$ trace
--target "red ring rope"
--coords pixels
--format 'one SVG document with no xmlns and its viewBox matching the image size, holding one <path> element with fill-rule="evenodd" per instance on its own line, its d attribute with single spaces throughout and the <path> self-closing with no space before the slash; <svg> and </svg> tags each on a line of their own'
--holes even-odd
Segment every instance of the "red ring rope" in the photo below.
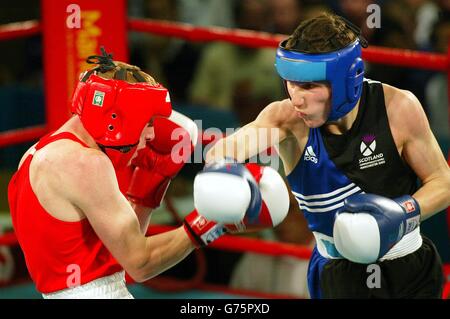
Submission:
<svg viewBox="0 0 450 319">
<path fill-rule="evenodd" d="M 25 128 L 10 130 L 4 132 L 0 132 L 0 148 L 25 142 L 36 140 L 40 138 L 46 134 L 48 130 L 46 126 L 42 125 L 43 126 L 37 126 Z"/>
<path fill-rule="evenodd" d="M 128 26 L 131 31 L 138 31 L 181 38 L 192 41 L 223 41 L 254 48 L 261 47 L 276 47 L 281 39 L 285 37 L 284 35 L 274 34 L 236 29 L 228 29 L 217 27 L 199 27 L 187 24 L 159 20 L 130 18 L 128 21 Z M 450 78 L 450 49 L 447 55 L 443 54 L 429 53 L 372 46 L 363 50 L 363 56 L 365 60 L 369 62 L 440 71 L 446 71 Z M 33 35 L 39 33 L 41 29 L 39 22 L 32 20 L 22 22 L 9 24 L 0 27 L 0 40 Z M 36 132 L 30 129 L 31 133 L 26 131 L 17 130 L 4 132 L 0 132 L 0 147 L 22 142 L 34 140 L 43 135 L 41 128 L 37 128 Z M 21 136 L 21 135 L 27 133 L 28 135 Z"/>
<path fill-rule="evenodd" d="M 31 36 L 35 35 L 40 34 L 41 30 L 40 23 L 35 20 L 31 20 L 27 21 L 5 24 L 0 26 L 0 41 L 3 40 L 17 39 L 18 38 Z"/>
<path fill-rule="evenodd" d="M 262 240 L 262 239 L 243 237 L 244 236 L 225 235 L 218 239 L 209 246 L 207 247 L 211 248 L 231 251 L 236 252 L 251 252 L 274 256 L 290 256 L 302 259 L 309 259 L 311 255 L 311 249 L 307 247 L 292 244 Z M 13 232 L 9 232 L 0 236 L 0 246 L 12 246 L 18 244 L 16 236 Z M 147 235 L 153 235 L 175 229 L 175 226 L 159 225 L 152 225 L 148 230 Z"/>
<path fill-rule="evenodd" d="M 128 23 L 130 30 L 185 39 L 191 41 L 207 42 L 214 41 L 223 41 L 253 48 L 266 47 L 271 47 L 276 48 L 281 40 L 287 37 L 286 35 L 274 34 L 246 30 L 234 29 L 229 29 L 218 27 L 199 27 L 188 24 L 148 19 L 141 19 L 129 18 Z M 417 51 L 387 48 L 374 46 L 370 46 L 369 48 L 363 49 L 363 58 L 368 62 L 378 63 L 423 69 L 443 71 L 448 71 L 450 67 L 449 59 L 445 54 L 427 53 Z"/>
</svg>

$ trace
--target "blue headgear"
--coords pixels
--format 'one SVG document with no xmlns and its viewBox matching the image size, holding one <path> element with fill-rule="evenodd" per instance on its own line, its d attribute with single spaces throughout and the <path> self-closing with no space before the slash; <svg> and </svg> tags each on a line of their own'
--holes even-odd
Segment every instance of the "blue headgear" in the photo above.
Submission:
<svg viewBox="0 0 450 319">
<path fill-rule="evenodd" d="M 314 53 L 302 52 L 294 50 L 287 50 L 285 46 L 288 40 L 281 42 L 276 54 L 276 69 L 281 78 L 287 81 L 302 82 L 310 82 L 327 81 L 331 86 L 331 110 L 328 121 L 336 120 L 342 117 L 351 111 L 355 106 L 362 93 L 362 87 L 364 75 L 364 66 L 361 56 L 361 41 L 359 38 L 346 47 L 337 51 L 322 53 Z M 367 43 L 363 40 L 363 46 L 365 47 Z"/>
</svg>

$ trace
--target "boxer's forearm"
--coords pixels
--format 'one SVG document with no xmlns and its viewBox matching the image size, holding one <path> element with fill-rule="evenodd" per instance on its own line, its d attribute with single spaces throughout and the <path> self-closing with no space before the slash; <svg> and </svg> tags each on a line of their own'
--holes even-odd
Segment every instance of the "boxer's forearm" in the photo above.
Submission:
<svg viewBox="0 0 450 319">
<path fill-rule="evenodd" d="M 243 162 L 251 157 L 255 156 L 271 147 L 275 144 L 279 142 L 279 134 L 278 129 L 262 128 L 257 127 L 254 123 L 249 123 L 234 133 L 218 141 L 208 152 L 205 159 L 206 163 L 217 161 L 225 157 L 235 158 L 239 162 Z"/>
<path fill-rule="evenodd" d="M 430 217 L 439 212 L 446 209 L 450 204 L 450 174 L 448 171 L 447 174 L 437 177 L 429 181 L 422 186 L 413 196 L 417 201 L 421 209 L 421 220 L 425 220 Z"/>
<path fill-rule="evenodd" d="M 216 162 L 226 157 L 237 159 L 238 157 L 237 151 L 235 147 L 231 147 L 231 145 L 235 145 L 234 140 L 232 136 L 229 136 L 218 141 L 207 153 L 205 157 L 205 163 L 209 163 Z"/>
<path fill-rule="evenodd" d="M 177 264 L 193 251 L 195 247 L 182 226 L 174 230 L 160 234 L 148 237 L 147 239 L 145 248 L 148 253 L 147 257 L 142 265 L 140 265 L 138 272 L 139 274 L 135 280 L 140 281 L 145 281 L 161 273 Z"/>
</svg>

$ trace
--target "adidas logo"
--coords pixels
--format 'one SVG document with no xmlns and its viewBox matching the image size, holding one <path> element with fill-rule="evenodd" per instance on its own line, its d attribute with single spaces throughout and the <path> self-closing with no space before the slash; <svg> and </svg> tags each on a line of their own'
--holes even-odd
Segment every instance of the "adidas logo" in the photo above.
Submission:
<svg viewBox="0 0 450 319">
<path fill-rule="evenodd" d="M 305 151 L 304 160 L 307 161 L 312 161 L 313 163 L 317 164 L 318 160 L 316 155 L 313 150 L 312 146 L 308 146 Z"/>
</svg>

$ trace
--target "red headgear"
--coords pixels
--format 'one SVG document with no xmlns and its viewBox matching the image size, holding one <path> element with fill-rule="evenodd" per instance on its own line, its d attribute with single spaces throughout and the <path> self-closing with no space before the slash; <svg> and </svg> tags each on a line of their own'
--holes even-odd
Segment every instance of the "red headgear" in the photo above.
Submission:
<svg viewBox="0 0 450 319">
<path fill-rule="evenodd" d="M 150 84 L 135 70 L 131 70 L 133 74 L 140 83 L 130 83 L 120 79 L 105 79 L 94 74 L 94 70 L 101 69 L 101 67 L 86 72 L 75 89 L 72 101 L 72 113 L 77 114 L 80 118 L 83 125 L 99 146 L 108 156 L 116 168 L 126 166 L 136 150 L 143 129 L 154 116 L 168 117 L 171 113 L 171 105 L 169 93 L 163 86 Z M 126 69 L 117 70 L 121 77 L 125 78 Z"/>
</svg>

